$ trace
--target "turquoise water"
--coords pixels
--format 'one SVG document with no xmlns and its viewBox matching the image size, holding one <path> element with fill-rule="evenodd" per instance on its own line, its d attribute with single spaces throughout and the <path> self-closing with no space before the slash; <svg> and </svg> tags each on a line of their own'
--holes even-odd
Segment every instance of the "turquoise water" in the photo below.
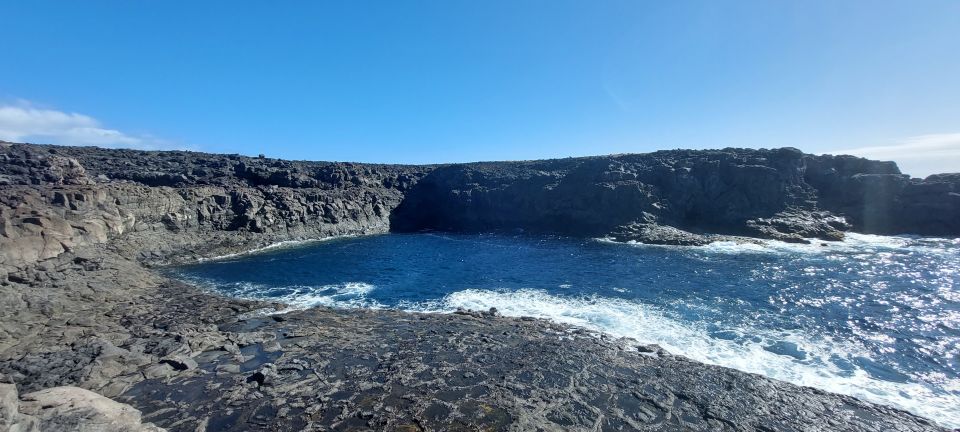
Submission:
<svg viewBox="0 0 960 432">
<path fill-rule="evenodd" d="M 644 342 L 659 344 L 674 354 L 895 406 L 935 419 L 946 426 L 960 426 L 960 240 L 852 235 L 842 243 L 795 245 L 771 241 L 760 244 L 717 243 L 703 247 L 673 247 L 621 244 L 595 239 L 495 235 L 393 234 L 328 240 L 204 262 L 171 270 L 179 277 L 236 297 L 279 299 L 295 307 L 391 308 L 423 312 L 450 312 L 460 308 L 483 310 L 495 307 L 505 315 L 542 317 Z"/>
</svg>

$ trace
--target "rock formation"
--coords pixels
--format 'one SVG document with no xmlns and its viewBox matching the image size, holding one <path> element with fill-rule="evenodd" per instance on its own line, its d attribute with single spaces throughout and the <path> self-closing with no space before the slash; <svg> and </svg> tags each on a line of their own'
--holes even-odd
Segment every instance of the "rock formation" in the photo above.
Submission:
<svg viewBox="0 0 960 432">
<path fill-rule="evenodd" d="M 848 229 L 866 233 L 960 236 L 960 183 L 957 175 L 936 175 L 920 181 L 901 174 L 893 162 L 879 162 L 848 156 L 817 156 L 787 148 L 771 150 L 728 149 L 695 151 L 689 150 L 666 151 L 644 154 L 522 162 L 465 164 L 440 167 L 430 172 L 411 190 L 392 217 L 394 229 L 408 231 L 431 229 L 460 231 L 513 230 L 559 233 L 578 236 L 605 236 L 612 233 L 624 240 L 633 232 L 637 241 L 663 243 L 661 225 L 674 232 L 681 230 L 692 236 L 680 244 L 701 243 L 710 239 L 693 240 L 693 234 L 721 234 L 798 241 L 808 238 L 839 240 Z"/>
<path fill-rule="evenodd" d="M 393 231 L 446 230 L 460 231 L 517 230 L 673 244 L 701 244 L 722 239 L 770 238 L 793 241 L 842 239 L 844 231 L 960 236 L 960 174 L 940 175 L 921 180 L 901 175 L 894 164 L 843 156 L 812 156 L 792 149 L 681 151 L 543 161 L 414 166 L 292 161 L 187 152 L 154 152 L 0 143 L 0 424 L 11 430 L 46 430 L 112 423 L 135 430 L 157 426 L 171 430 L 346 429 L 437 430 L 514 427 L 552 429 L 682 428 L 708 430 L 940 430 L 936 424 L 904 412 L 727 369 L 700 364 L 627 341 L 613 341 L 547 322 L 473 313 L 442 315 L 320 309 L 263 317 L 262 312 L 282 309 L 284 305 L 225 298 L 165 277 L 151 267 L 249 250 L 280 241 Z M 126 403 L 113 405 L 100 396 Z"/>
<path fill-rule="evenodd" d="M 48 388 L 18 397 L 16 385 L 0 383 L 0 426 L 11 432 L 160 432 L 164 430 L 149 423 L 142 423 L 140 411 L 126 404 L 119 403 L 89 390 L 69 386 Z"/>
</svg>

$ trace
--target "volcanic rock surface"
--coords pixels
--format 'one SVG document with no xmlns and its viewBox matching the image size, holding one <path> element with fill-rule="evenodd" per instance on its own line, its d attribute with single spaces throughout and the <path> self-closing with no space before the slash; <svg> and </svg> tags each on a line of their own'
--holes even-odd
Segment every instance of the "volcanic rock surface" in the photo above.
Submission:
<svg viewBox="0 0 960 432">
<path fill-rule="evenodd" d="M 960 236 L 960 174 L 935 175 L 921 181 L 900 174 L 895 164 L 842 156 L 813 156 L 792 149 L 683 151 L 542 161 L 415 166 L 293 161 L 188 152 L 154 152 L 0 143 L 0 430 L 151 430 L 464 430 L 487 429 L 542 430 L 941 430 L 929 421 L 898 410 L 693 361 L 627 340 L 613 340 L 540 320 L 505 318 L 492 313 L 422 314 L 382 311 L 315 309 L 275 315 L 284 305 L 227 298 L 163 277 L 151 267 L 246 251 L 278 242 L 340 235 L 426 230 L 543 232 L 665 244 L 703 244 L 718 240 L 768 238 L 795 241 L 842 239 L 844 231 Z M 58 404 L 38 402 L 57 394 Z"/>
</svg>

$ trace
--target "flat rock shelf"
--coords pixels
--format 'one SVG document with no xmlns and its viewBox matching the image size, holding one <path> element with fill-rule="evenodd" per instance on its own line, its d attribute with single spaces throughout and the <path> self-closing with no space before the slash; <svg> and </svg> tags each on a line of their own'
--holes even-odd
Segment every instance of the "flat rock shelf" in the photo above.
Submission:
<svg viewBox="0 0 960 432">
<path fill-rule="evenodd" d="M 145 419 L 176 430 L 193 430 L 199 423 L 213 430 L 556 430 L 826 430 L 938 430 L 933 424 L 900 411 L 720 367 L 708 366 L 649 347 L 589 334 L 580 329 L 536 320 L 498 317 L 487 313 L 431 314 L 321 308 L 271 317 L 253 318 L 221 327 L 224 331 L 237 333 L 246 342 L 238 349 L 208 351 L 197 358 L 197 367 L 170 377 L 159 377 L 141 382 L 117 398 L 141 408 Z"/>
</svg>

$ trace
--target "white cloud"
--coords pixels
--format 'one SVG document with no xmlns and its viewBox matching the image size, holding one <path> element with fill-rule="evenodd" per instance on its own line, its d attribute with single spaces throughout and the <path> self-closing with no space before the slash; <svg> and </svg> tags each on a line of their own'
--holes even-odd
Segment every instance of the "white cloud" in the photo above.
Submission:
<svg viewBox="0 0 960 432">
<path fill-rule="evenodd" d="M 831 154 L 846 154 L 881 160 L 890 160 L 895 161 L 904 173 L 919 177 L 924 177 L 930 174 L 952 172 L 960 172 L 960 133 L 946 133 L 915 136 L 891 145 L 854 148 L 825 152 Z"/>
<path fill-rule="evenodd" d="M 19 102 L 15 104 L 0 105 L 0 140 L 15 142 L 33 142 L 66 145 L 87 145 L 105 147 L 118 147 L 140 149 L 173 149 L 182 147 L 169 142 L 145 135 L 132 135 L 113 129 L 104 128 L 96 118 L 85 115 L 35 107 L 28 102 Z"/>
</svg>

